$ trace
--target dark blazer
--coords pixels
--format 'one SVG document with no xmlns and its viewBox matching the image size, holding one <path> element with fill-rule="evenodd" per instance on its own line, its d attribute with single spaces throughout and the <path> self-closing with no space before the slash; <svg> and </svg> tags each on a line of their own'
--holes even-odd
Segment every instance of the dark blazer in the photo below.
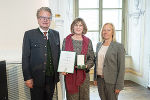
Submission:
<svg viewBox="0 0 150 100">
<path fill-rule="evenodd" d="M 106 83 L 114 84 L 116 85 L 116 89 L 122 90 L 122 89 L 124 86 L 124 81 L 125 65 L 125 51 L 123 45 L 117 42 L 111 42 L 110 46 L 109 46 L 105 56 L 103 68 L 104 79 Z M 100 42 L 97 44 L 96 53 L 96 63 L 94 71 L 94 77 L 95 81 L 97 79 L 96 72 L 97 67 L 98 63 L 98 53 L 102 45 L 102 42 Z"/>
<path fill-rule="evenodd" d="M 31 79 L 33 79 L 34 85 L 34 86 L 38 86 L 40 87 L 44 86 L 45 82 L 45 72 L 46 68 L 47 52 L 47 41 L 46 43 L 43 37 L 43 33 L 38 28 L 36 29 L 30 30 L 25 32 L 24 38 L 23 41 L 22 61 L 22 67 L 24 79 L 24 81 Z M 55 74 L 55 82 L 58 82 L 59 80 L 59 73 L 57 73 L 58 64 L 60 53 L 60 42 L 59 33 L 57 31 L 50 29 L 49 28 L 48 34 L 48 38 L 50 42 L 51 51 L 52 55 L 54 68 Z"/>
</svg>

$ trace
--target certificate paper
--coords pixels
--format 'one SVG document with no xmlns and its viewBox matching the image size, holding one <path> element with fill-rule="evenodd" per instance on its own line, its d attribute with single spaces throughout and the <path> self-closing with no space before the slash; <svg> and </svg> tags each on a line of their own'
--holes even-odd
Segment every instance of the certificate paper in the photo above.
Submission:
<svg viewBox="0 0 150 100">
<path fill-rule="evenodd" d="M 85 65 L 84 62 L 84 55 L 77 55 L 77 65 Z"/>
<path fill-rule="evenodd" d="M 73 73 L 74 71 L 75 58 L 76 52 L 65 51 L 61 51 L 60 57 L 59 61 L 58 72 L 62 72 Z"/>
</svg>

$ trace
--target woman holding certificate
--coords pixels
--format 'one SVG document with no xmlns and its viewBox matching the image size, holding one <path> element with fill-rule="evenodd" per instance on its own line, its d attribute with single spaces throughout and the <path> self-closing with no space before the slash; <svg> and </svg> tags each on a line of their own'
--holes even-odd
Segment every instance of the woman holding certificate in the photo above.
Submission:
<svg viewBox="0 0 150 100">
<path fill-rule="evenodd" d="M 69 51 L 76 52 L 76 59 L 74 69 L 74 73 L 70 73 L 62 72 L 63 76 L 64 74 L 65 76 L 66 94 L 67 100 L 89 100 L 89 88 L 90 82 L 89 71 L 92 66 L 93 68 L 94 62 L 94 55 L 92 43 L 90 39 L 83 35 L 87 33 L 87 27 L 83 19 L 81 18 L 77 18 L 72 22 L 71 27 L 71 34 L 70 34 L 64 39 L 62 49 L 64 51 Z"/>
<path fill-rule="evenodd" d="M 94 84 L 96 84 L 98 85 L 98 89 L 101 100 L 118 100 L 118 96 L 119 92 L 123 89 L 124 83 L 125 64 L 125 51 L 123 45 L 117 42 L 116 43 L 115 30 L 114 25 L 111 23 L 105 23 L 103 27 L 101 32 L 102 42 L 98 42 L 97 44 L 96 53 L 96 65 L 94 71 L 94 75 L 95 79 Z"/>
</svg>

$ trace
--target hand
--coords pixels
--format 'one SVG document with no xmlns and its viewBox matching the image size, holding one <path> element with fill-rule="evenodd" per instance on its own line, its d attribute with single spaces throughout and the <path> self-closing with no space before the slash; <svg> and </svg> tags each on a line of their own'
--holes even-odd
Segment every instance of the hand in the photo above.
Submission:
<svg viewBox="0 0 150 100">
<path fill-rule="evenodd" d="M 77 68 L 77 66 L 74 67 Z"/>
<path fill-rule="evenodd" d="M 60 73 L 63 75 L 67 75 L 69 73 L 63 72 Z"/>
<path fill-rule="evenodd" d="M 115 94 L 119 94 L 120 90 L 119 89 L 115 89 Z"/>
<path fill-rule="evenodd" d="M 32 79 L 25 81 L 26 86 L 30 88 L 33 88 L 33 79 Z"/>
<path fill-rule="evenodd" d="M 88 68 L 88 65 L 86 65 L 86 68 Z"/>
<path fill-rule="evenodd" d="M 96 87 L 97 85 L 97 81 L 94 81 L 93 85 L 94 84 Z"/>
</svg>

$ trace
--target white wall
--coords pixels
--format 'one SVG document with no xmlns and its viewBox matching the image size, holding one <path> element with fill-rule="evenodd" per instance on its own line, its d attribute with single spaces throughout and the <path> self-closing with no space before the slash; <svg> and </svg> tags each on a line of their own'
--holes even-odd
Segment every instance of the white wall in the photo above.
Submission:
<svg viewBox="0 0 150 100">
<path fill-rule="evenodd" d="M 150 3 L 150 0 L 146 0 L 146 12 L 145 27 L 145 33 L 144 38 L 145 36 L 144 41 L 144 52 L 143 50 L 144 54 L 143 68 L 144 66 L 143 70 L 144 68 L 143 72 L 144 70 L 144 76 L 147 84 L 148 81 L 148 83 L 150 88 L 150 41 L 149 43 L 150 39 L 150 26 L 149 28 L 150 24 L 150 5 L 149 7 Z"/>
<path fill-rule="evenodd" d="M 133 1 L 133 0 L 129 0 L 129 6 L 128 13 L 129 11 L 128 18 L 129 18 L 128 25 L 128 34 L 129 38 L 128 43 L 129 48 L 128 53 L 130 57 L 131 55 L 131 60 L 132 64 L 128 67 L 131 69 L 129 73 L 126 73 L 125 79 L 127 80 L 131 80 L 142 85 L 146 87 L 148 86 L 149 77 L 150 67 L 150 45 L 149 41 L 150 33 L 150 27 L 149 29 L 150 23 L 150 6 L 150 1 L 148 0 L 134 0 L 135 1 L 139 1 L 139 6 L 136 7 L 139 9 L 136 9 L 135 5 Z"/>
<path fill-rule="evenodd" d="M 41 7 L 42 6 L 49 6 L 48 0 L 0 0 L 0 8 L 1 6 L 0 13 L 0 59 L 3 59 L 9 62 L 18 61 L 19 61 L 20 63 L 21 59 L 22 43 L 23 37 L 25 31 L 30 29 L 37 28 L 38 26 L 36 18 L 36 13 L 37 9 Z"/>
</svg>

